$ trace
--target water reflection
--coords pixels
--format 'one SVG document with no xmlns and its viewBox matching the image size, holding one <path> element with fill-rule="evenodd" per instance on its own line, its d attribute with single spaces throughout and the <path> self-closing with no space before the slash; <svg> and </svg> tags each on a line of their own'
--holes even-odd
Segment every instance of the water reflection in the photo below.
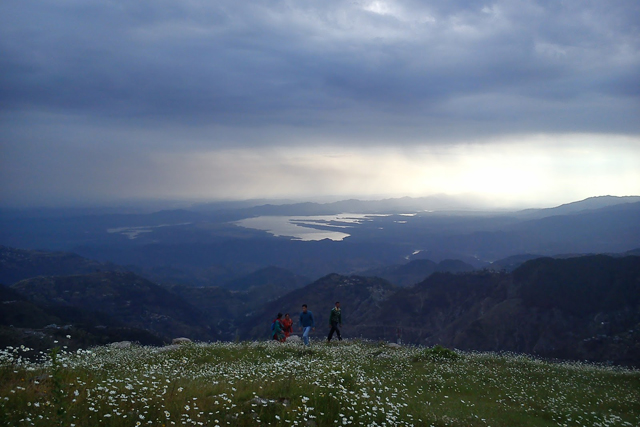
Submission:
<svg viewBox="0 0 640 427">
<path fill-rule="evenodd" d="M 262 230 L 266 231 L 275 236 L 286 237 L 290 237 L 295 240 L 312 241 L 327 239 L 340 241 L 351 235 L 342 231 L 336 231 L 331 229 L 347 229 L 368 220 L 367 217 L 378 216 L 374 215 L 344 213 L 336 215 L 306 216 L 263 216 L 236 221 L 235 224 L 248 228 Z"/>
</svg>

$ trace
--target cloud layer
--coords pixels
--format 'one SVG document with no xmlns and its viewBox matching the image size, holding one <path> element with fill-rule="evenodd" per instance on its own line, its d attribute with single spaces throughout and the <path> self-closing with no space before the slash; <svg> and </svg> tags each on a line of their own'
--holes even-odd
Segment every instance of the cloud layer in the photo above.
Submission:
<svg viewBox="0 0 640 427">
<path fill-rule="evenodd" d="M 157 175 L 154 159 L 162 157 L 196 181 L 206 173 L 189 168 L 185 158 L 245 150 L 302 149 L 311 160 L 313 147 L 351 147 L 356 151 L 374 147 L 396 150 L 432 147 L 460 153 L 459 144 L 489 144 L 498 141 L 532 141 L 534 135 L 558 135 L 557 141 L 567 141 L 567 135 L 600 135 L 595 152 L 606 148 L 608 135 L 630 141 L 626 151 L 637 155 L 640 121 L 640 5 L 637 1 L 598 2 L 517 0 L 480 3 L 473 1 L 226 1 L 53 1 L 9 0 L 0 4 L 0 127 L 3 156 L 2 192 L 6 195 L 50 193 L 37 168 L 51 168 L 51 158 L 64 151 L 62 170 L 82 161 L 75 174 L 67 172 L 59 187 L 85 176 L 84 167 L 91 164 L 105 182 L 112 182 L 107 193 L 118 194 L 120 180 L 108 175 L 108 168 Z M 19 189 L 12 182 L 25 179 L 27 169 L 32 172 L 32 187 Z M 274 167 L 290 162 L 282 156 L 272 160 Z M 241 165 L 246 152 L 227 163 Z M 552 157 L 548 144 L 539 148 Z M 69 194 L 83 189 L 79 182 Z M 311 176 L 302 167 L 299 177 Z M 329 185 L 322 192 L 336 194 Z M 88 187 L 77 195 L 85 198 Z M 212 198 L 224 192 L 210 191 Z"/>
</svg>

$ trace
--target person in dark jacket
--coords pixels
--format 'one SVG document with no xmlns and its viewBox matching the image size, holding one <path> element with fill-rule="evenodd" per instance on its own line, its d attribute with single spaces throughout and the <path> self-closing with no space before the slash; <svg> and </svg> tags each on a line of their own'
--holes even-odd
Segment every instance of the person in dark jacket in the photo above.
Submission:
<svg viewBox="0 0 640 427">
<path fill-rule="evenodd" d="M 303 330 L 303 340 L 305 345 L 308 346 L 310 345 L 309 340 L 309 334 L 312 329 L 315 330 L 315 323 L 312 311 L 308 311 L 308 308 L 306 304 L 302 304 L 302 311 L 300 314 L 299 321 L 300 329 Z"/>
<path fill-rule="evenodd" d="M 340 329 L 342 326 L 340 302 L 336 302 L 334 307 L 331 311 L 329 318 L 329 322 L 331 327 L 328 337 L 327 341 L 330 342 L 333 336 L 334 332 L 336 333 L 339 341 L 343 340 L 342 339 Z"/>
</svg>

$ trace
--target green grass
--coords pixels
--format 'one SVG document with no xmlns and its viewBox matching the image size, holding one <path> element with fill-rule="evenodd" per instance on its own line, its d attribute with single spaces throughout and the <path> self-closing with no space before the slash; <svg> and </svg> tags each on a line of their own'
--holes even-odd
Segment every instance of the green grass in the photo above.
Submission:
<svg viewBox="0 0 640 427">
<path fill-rule="evenodd" d="M 136 346 L 123 349 L 101 347 L 86 351 L 45 355 L 38 363 L 23 359 L 24 349 L 10 349 L 0 352 L 0 425 L 129 426 L 143 425 L 166 426 L 244 426 L 267 425 L 290 426 L 335 426 L 354 425 L 377 426 L 640 426 L 640 371 L 576 363 L 550 363 L 519 355 L 499 355 L 487 353 L 460 353 L 441 348 L 389 348 L 379 343 L 344 341 L 336 345 L 317 344 L 309 349 L 298 345 L 267 342 L 192 344 L 168 351 Z"/>
</svg>

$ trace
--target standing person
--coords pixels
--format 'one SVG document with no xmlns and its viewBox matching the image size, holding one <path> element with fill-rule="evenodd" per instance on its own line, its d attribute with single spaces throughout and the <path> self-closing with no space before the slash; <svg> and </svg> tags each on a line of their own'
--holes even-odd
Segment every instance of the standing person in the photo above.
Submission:
<svg viewBox="0 0 640 427">
<path fill-rule="evenodd" d="M 293 326 L 293 321 L 290 317 L 289 313 L 286 313 L 283 320 L 281 322 L 283 326 L 283 331 L 286 339 L 290 336 L 293 331 L 292 324 Z"/>
<path fill-rule="evenodd" d="M 286 338 L 283 331 L 282 322 L 282 313 L 278 313 L 277 318 L 273 320 L 271 328 L 272 339 L 282 342 L 284 342 Z"/>
<path fill-rule="evenodd" d="M 341 315 L 340 302 L 336 302 L 334 308 L 332 308 L 329 319 L 329 321 L 331 328 L 328 337 L 327 341 L 330 342 L 335 331 L 340 342 L 342 340 L 340 330 L 342 326 Z"/>
<path fill-rule="evenodd" d="M 315 330 L 315 323 L 313 313 L 309 311 L 307 305 L 303 303 L 302 307 L 302 311 L 299 319 L 300 329 L 303 330 L 303 340 L 305 345 L 308 346 L 310 345 L 309 340 L 309 334 L 312 329 Z"/>
</svg>

